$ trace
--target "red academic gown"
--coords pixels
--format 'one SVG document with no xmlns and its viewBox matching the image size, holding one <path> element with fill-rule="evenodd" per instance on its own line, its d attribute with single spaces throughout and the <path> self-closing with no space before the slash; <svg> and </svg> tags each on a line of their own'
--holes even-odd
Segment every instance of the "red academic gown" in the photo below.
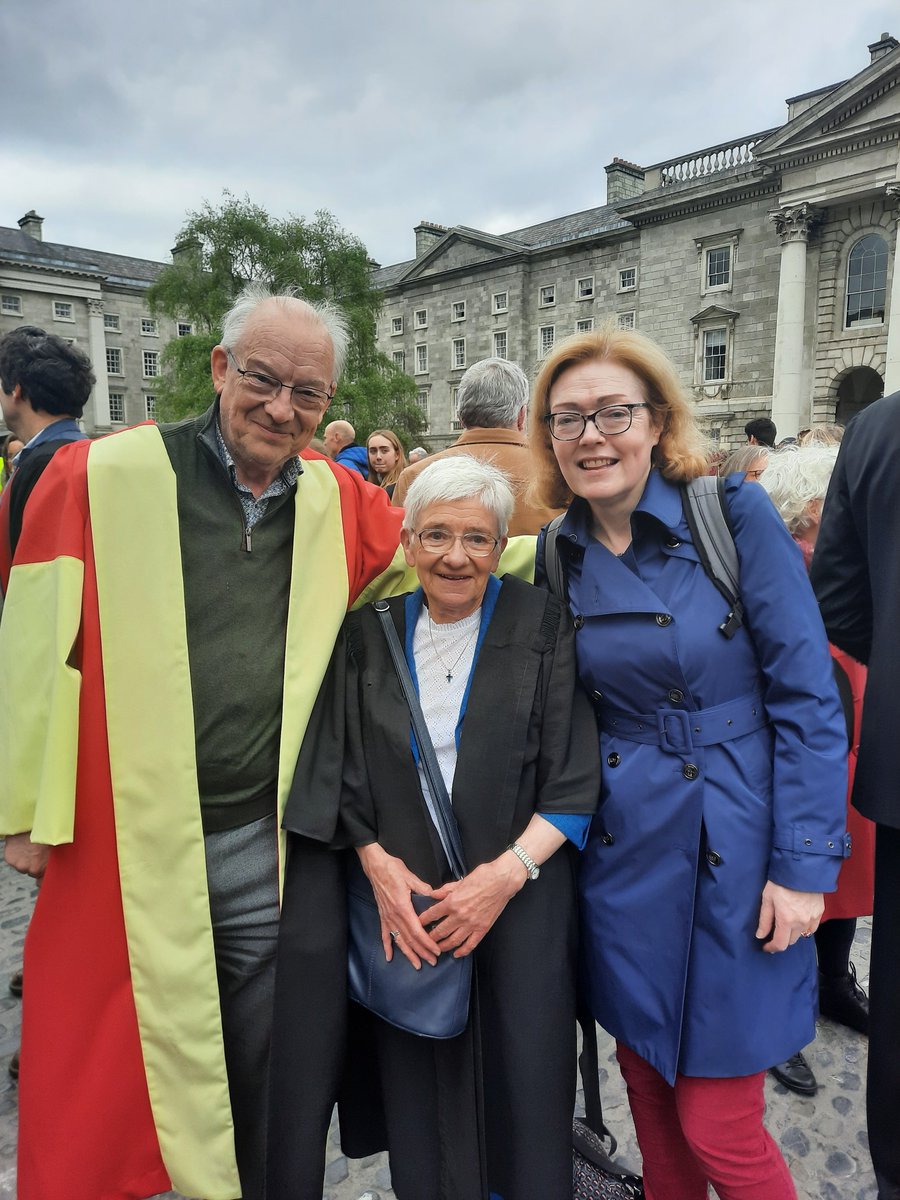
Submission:
<svg viewBox="0 0 900 1200">
<path fill-rule="evenodd" d="M 1 669 L 23 681 L 13 697 L 0 692 L 0 760 L 5 762 L 8 786 L 0 800 L 0 831 L 10 834 L 32 829 L 34 840 L 54 846 L 26 941 L 18 1184 L 19 1200 L 125 1200 L 174 1189 L 210 1200 L 230 1200 L 239 1195 L 205 877 L 183 604 L 175 477 L 157 427 L 147 424 L 98 441 L 75 443 L 59 451 L 32 495 L 10 578 L 0 635 Z M 311 453 L 297 487 L 293 567 L 303 585 L 292 590 L 288 619 L 279 795 L 284 802 L 306 724 L 346 609 L 395 556 L 402 513 L 389 507 L 384 492 Z"/>
</svg>

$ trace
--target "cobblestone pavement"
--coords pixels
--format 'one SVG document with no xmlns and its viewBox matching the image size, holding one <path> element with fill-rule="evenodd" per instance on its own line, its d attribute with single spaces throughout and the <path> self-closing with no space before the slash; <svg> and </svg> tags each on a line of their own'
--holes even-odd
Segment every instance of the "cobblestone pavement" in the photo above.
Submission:
<svg viewBox="0 0 900 1200">
<path fill-rule="evenodd" d="M 867 1149 L 864 1104 L 867 1042 L 863 1037 L 825 1020 L 819 1022 L 817 1040 L 806 1052 L 821 1087 L 815 1097 L 806 1099 L 790 1093 L 769 1076 L 766 1086 L 768 1126 L 785 1153 L 797 1185 L 799 1200 L 876 1200 L 877 1191 Z M 15 1200 L 15 1147 L 17 1132 L 17 1092 L 5 1069 L 18 1044 L 21 1006 L 7 991 L 4 982 L 20 965 L 22 945 L 35 891 L 31 882 L 0 866 L 0 1128 L 0 1200 Z M 337 1130 L 333 1125 L 329 1145 L 325 1200 L 393 1200 L 389 1169 L 384 1155 L 356 1162 L 341 1156 Z M 604 1113 L 608 1124 L 620 1141 L 620 1156 L 636 1165 L 640 1164 L 624 1090 L 608 1037 L 600 1046 L 603 1080 Z M 853 951 L 860 982 L 867 984 L 870 925 L 861 921 Z M 74 1184 L 71 1200 L 95 1200 L 80 1194 Z M 180 1200 L 174 1192 L 159 1200 Z"/>
</svg>

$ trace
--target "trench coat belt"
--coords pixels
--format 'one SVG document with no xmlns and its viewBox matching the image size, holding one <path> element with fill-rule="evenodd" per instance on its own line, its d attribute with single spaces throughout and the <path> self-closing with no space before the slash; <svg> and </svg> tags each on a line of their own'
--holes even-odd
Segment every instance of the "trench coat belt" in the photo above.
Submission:
<svg viewBox="0 0 900 1200">
<path fill-rule="evenodd" d="M 631 741 L 659 746 L 663 751 L 674 754 L 688 754 L 696 747 L 704 747 L 725 742 L 759 730 L 769 722 L 760 694 L 754 693 L 707 709 L 691 711 L 673 708 L 662 708 L 651 714 L 635 714 L 622 711 L 600 704 L 596 706 L 600 731 Z"/>
</svg>

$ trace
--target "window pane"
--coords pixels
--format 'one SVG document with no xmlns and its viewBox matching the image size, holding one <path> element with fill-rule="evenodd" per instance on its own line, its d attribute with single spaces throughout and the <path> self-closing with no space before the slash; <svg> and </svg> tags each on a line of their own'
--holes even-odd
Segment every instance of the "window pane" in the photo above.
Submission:
<svg viewBox="0 0 900 1200">
<path fill-rule="evenodd" d="M 880 236 L 873 234 L 862 238 L 852 248 L 848 262 L 845 323 L 848 327 L 858 322 L 874 323 L 883 321 L 886 289 L 887 244 Z"/>
</svg>

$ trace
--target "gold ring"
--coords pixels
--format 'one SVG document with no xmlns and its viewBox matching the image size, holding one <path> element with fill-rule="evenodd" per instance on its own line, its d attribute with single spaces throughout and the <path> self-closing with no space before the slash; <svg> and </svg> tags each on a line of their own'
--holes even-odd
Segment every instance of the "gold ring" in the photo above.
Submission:
<svg viewBox="0 0 900 1200">
<path fill-rule="evenodd" d="M 801 933 L 802 938 L 808 938 L 812 936 L 813 930 L 807 930 Z"/>
</svg>

